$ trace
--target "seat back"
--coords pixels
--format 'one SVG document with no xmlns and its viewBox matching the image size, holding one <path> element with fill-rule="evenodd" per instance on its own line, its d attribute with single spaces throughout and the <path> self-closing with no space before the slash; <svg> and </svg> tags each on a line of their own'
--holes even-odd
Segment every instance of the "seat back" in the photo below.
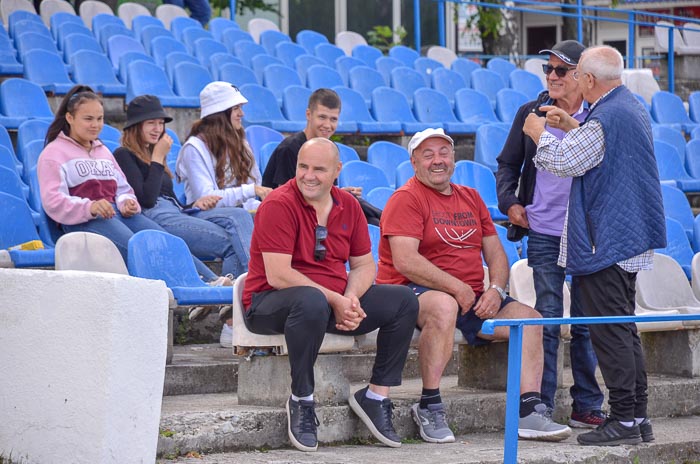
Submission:
<svg viewBox="0 0 700 464">
<path fill-rule="evenodd" d="M 275 49 L 274 56 L 281 60 L 284 64 L 292 68 L 296 69 L 296 65 L 295 61 L 297 57 L 307 54 L 306 50 L 298 44 L 291 42 L 281 42 L 276 44 Z"/>
<path fill-rule="evenodd" d="M 245 128 L 246 139 L 251 147 L 256 158 L 256 159 L 260 160 L 261 149 L 263 145 L 269 142 L 281 142 L 285 137 L 279 132 L 273 129 L 264 126 L 252 125 Z"/>
<path fill-rule="evenodd" d="M 523 69 L 538 77 L 540 79 L 543 88 L 547 88 L 546 76 L 543 72 L 542 65 L 547 64 L 547 60 L 540 58 L 529 58 L 524 62 Z"/>
<path fill-rule="evenodd" d="M 108 124 L 104 124 L 102 129 L 99 135 L 99 139 L 104 142 L 109 141 L 119 143 L 121 136 L 120 130 L 115 127 Z"/>
<path fill-rule="evenodd" d="M 332 44 L 328 43 L 322 43 L 317 45 L 314 50 L 314 55 L 323 61 L 324 63 L 332 68 L 335 68 L 335 62 L 338 58 L 346 56 L 342 49 Z"/>
<path fill-rule="evenodd" d="M 536 305 L 536 294 L 534 286 L 534 280 L 532 268 L 528 264 L 527 259 L 521 259 L 511 266 L 509 278 L 509 292 L 510 296 L 519 302 L 534 308 Z"/>
<path fill-rule="evenodd" d="M 67 73 L 65 65 L 59 55 L 44 50 L 36 49 L 26 53 L 23 58 L 25 68 L 24 75 L 25 79 L 42 86 L 49 86 L 57 84 L 67 84 L 72 85 L 73 83 Z"/>
<path fill-rule="evenodd" d="M 685 137 L 681 131 L 668 126 L 658 125 L 654 125 L 652 128 L 652 133 L 654 140 L 657 140 L 665 142 L 675 147 L 682 162 L 685 163 L 686 145 Z"/>
<path fill-rule="evenodd" d="M 119 35 L 120 36 L 113 36 L 108 39 L 108 45 L 107 49 L 110 60 L 114 69 L 118 69 L 121 56 L 129 52 L 136 52 L 145 53 L 145 50 L 140 42 L 133 38 Z M 167 38 L 156 39 L 159 40 L 164 40 Z"/>
<path fill-rule="evenodd" d="M 49 118 L 53 119 L 53 114 L 45 94 L 43 90 L 38 85 L 23 79 L 15 78 L 11 78 L 4 81 L 0 84 L 0 113 L 6 116 L 14 117 L 37 118 Z"/>
<path fill-rule="evenodd" d="M 359 156 L 355 149 L 349 146 L 339 142 L 335 142 L 339 152 L 340 161 L 345 165 L 351 161 L 360 161 Z"/>
<path fill-rule="evenodd" d="M 373 90 L 379 87 L 385 86 L 383 77 L 375 70 L 367 66 L 358 66 L 352 68 L 349 73 L 349 83 L 351 88 L 361 94 L 367 103 L 372 102 L 372 94 Z"/>
<path fill-rule="evenodd" d="M 220 53 L 224 53 L 228 54 L 228 51 L 224 45 L 218 41 L 212 38 L 200 38 L 194 42 L 194 54 L 199 60 L 201 65 L 208 68 L 210 67 L 210 57 L 215 54 Z"/>
<path fill-rule="evenodd" d="M 394 192 L 394 188 L 388 187 L 376 187 L 366 194 L 366 198 L 369 203 L 381 210 L 383 210 L 388 200 Z M 377 256 L 375 256 L 375 261 L 377 260 Z"/>
<path fill-rule="evenodd" d="M 351 161 L 343 165 L 339 177 L 339 185 L 342 187 L 354 186 L 363 188 L 363 196 L 376 187 L 389 187 L 389 183 L 382 170 L 375 166 L 363 161 Z"/>
<path fill-rule="evenodd" d="M 310 67 L 315 65 L 319 65 L 326 66 L 326 64 L 320 59 L 312 55 L 304 54 L 296 57 L 295 62 L 295 68 L 300 78 L 301 82 L 305 83 L 307 78 L 307 72 Z"/>
<path fill-rule="evenodd" d="M 209 69 L 211 73 L 213 78 L 217 80 L 222 80 L 220 77 L 220 70 L 224 65 L 229 64 L 237 64 L 243 66 L 240 60 L 227 51 L 224 53 L 215 53 L 209 57 Z"/>
<path fill-rule="evenodd" d="M 341 31 L 336 34 L 335 41 L 335 45 L 341 49 L 345 55 L 350 56 L 352 55 L 352 50 L 355 46 L 360 45 L 367 45 L 367 41 L 363 36 L 356 32 L 352 31 Z"/>
<path fill-rule="evenodd" d="M 402 66 L 396 68 L 391 71 L 391 87 L 400 92 L 405 96 L 410 106 L 413 106 L 414 93 L 419 89 L 429 87 L 425 82 L 423 76 L 417 71 L 413 69 Z"/>
<path fill-rule="evenodd" d="M 61 236 L 56 243 L 55 252 L 55 270 L 75 270 L 97 272 L 104 272 L 128 275 L 128 270 L 118 249 L 109 239 L 101 235 L 88 232 L 71 232 Z"/>
<path fill-rule="evenodd" d="M 378 121 L 399 121 L 403 123 L 410 122 L 417 122 L 404 95 L 396 90 L 387 87 L 379 86 L 371 92 L 372 100 L 372 110 L 374 115 Z"/>
<path fill-rule="evenodd" d="M 228 63 L 220 67 L 219 71 L 218 80 L 229 82 L 240 88 L 242 86 L 246 84 L 259 84 L 259 83 L 254 73 L 247 67 L 240 64 L 232 63 Z"/>
<path fill-rule="evenodd" d="M 188 50 L 191 54 L 194 54 L 195 48 L 195 44 L 198 40 L 203 39 L 213 39 L 212 35 L 209 31 L 205 30 L 200 27 L 188 27 L 182 31 L 180 39 L 186 46 Z"/>
<path fill-rule="evenodd" d="M 140 52 L 125 52 L 121 57 L 119 63 L 119 68 L 117 72 L 120 80 L 125 83 L 129 82 L 128 81 L 128 66 L 131 62 L 140 61 L 138 60 L 145 61 L 155 64 L 155 62 L 152 57 L 144 53 Z"/>
<path fill-rule="evenodd" d="M 274 56 L 275 54 L 277 44 L 285 42 L 291 43 L 291 38 L 287 34 L 283 33 L 278 30 L 269 29 L 262 32 L 259 38 L 259 42 L 267 52 L 269 54 Z"/>
<path fill-rule="evenodd" d="M 344 121 L 369 122 L 375 122 L 371 116 L 365 102 L 364 98 L 357 92 L 346 87 L 337 86 L 333 89 L 338 95 L 342 102 L 339 120 Z"/>
<path fill-rule="evenodd" d="M 444 67 L 440 62 L 427 57 L 420 57 L 414 61 L 414 69 L 420 73 L 423 77 L 426 86 L 430 87 L 432 80 L 432 74 L 436 69 Z"/>
<path fill-rule="evenodd" d="M 0 192 L 6 193 L 28 201 L 29 192 L 29 188 L 22 180 L 13 163 L 11 166 L 0 165 Z M 3 146 L 0 151 L 7 151 Z M 0 153 L 0 155 L 5 155 L 5 153 Z"/>
<path fill-rule="evenodd" d="M 384 172 L 391 187 L 394 188 L 396 180 L 395 177 L 396 168 L 402 163 L 410 159 L 409 153 L 403 146 L 387 141 L 377 141 L 370 145 L 367 152 L 367 162 L 378 167 Z"/>
<path fill-rule="evenodd" d="M 75 10 L 72 5 L 64 0 L 43 0 L 39 6 L 41 18 L 46 26 L 51 26 L 52 22 L 51 20 L 53 15 L 60 13 L 67 14 L 77 18 Z"/>
<path fill-rule="evenodd" d="M 432 46 L 427 49 L 426 55 L 427 57 L 439 62 L 446 68 L 449 69 L 457 58 L 457 56 L 454 51 L 448 48 L 441 46 Z"/>
<path fill-rule="evenodd" d="M 378 72 L 382 75 L 387 86 L 391 86 L 391 73 L 393 69 L 400 67 L 405 67 L 404 63 L 398 59 L 387 56 L 381 56 L 375 63 L 376 68 Z"/>
<path fill-rule="evenodd" d="M 234 53 L 234 48 L 236 43 L 240 41 L 245 41 L 254 42 L 254 41 L 250 34 L 237 28 L 229 28 L 224 31 L 222 35 L 222 41 L 229 51 L 229 52 Z"/>
<path fill-rule="evenodd" d="M 691 278 L 690 268 L 692 259 L 694 254 L 689 241 L 688 236 L 681 223 L 666 215 L 666 235 L 667 243 L 666 247 L 655 250 L 659 253 L 670 256 L 681 266 L 686 275 L 686 281 Z"/>
<path fill-rule="evenodd" d="M 488 167 L 473 161 L 467 160 L 461 160 L 456 163 L 452 181 L 458 184 L 467 186 L 476 189 L 484 202 L 488 206 L 497 206 L 498 201 L 497 196 L 495 175 Z"/>
<path fill-rule="evenodd" d="M 515 69 L 510 74 L 510 87 L 514 90 L 518 91 L 526 95 L 529 100 L 535 100 L 540 93 L 545 89 L 539 76 L 527 71 L 519 69 Z"/>
<path fill-rule="evenodd" d="M 397 189 L 405 184 L 415 173 L 412 165 L 410 160 L 401 163 L 396 167 L 395 174 L 395 186 Z"/>
<path fill-rule="evenodd" d="M 258 159 L 259 168 L 261 172 L 264 172 L 271 156 L 275 149 L 276 149 L 280 142 L 276 141 L 272 141 L 274 142 L 269 142 L 263 145 L 260 150 L 260 155 Z"/>
<path fill-rule="evenodd" d="M 660 180 L 677 180 L 688 179 L 689 177 L 678 155 L 676 148 L 665 142 L 656 140 L 658 141 L 654 141 L 654 153 L 659 173 Z"/>
<path fill-rule="evenodd" d="M 451 106 L 446 96 L 436 90 L 428 88 L 422 88 L 415 91 L 414 98 L 414 112 L 417 118 L 421 122 L 437 123 L 446 122 L 459 122 L 452 111 Z"/>
<path fill-rule="evenodd" d="M 139 39 L 148 53 L 151 53 L 152 47 L 152 42 L 158 37 L 164 36 L 166 37 L 173 38 L 172 33 L 167 29 L 162 26 L 156 25 L 152 25 L 144 28 L 141 31 Z"/>
<path fill-rule="evenodd" d="M 141 36 L 141 32 L 147 27 L 151 26 L 155 26 L 165 28 L 164 24 L 158 18 L 148 15 L 140 15 L 132 18 L 132 23 L 131 28 L 134 33 L 135 37 L 140 40 Z"/>
<path fill-rule="evenodd" d="M 16 45 L 17 53 L 24 62 L 24 55 L 28 52 L 34 50 L 44 50 L 58 55 L 59 53 L 55 43 L 50 35 L 46 35 L 41 33 L 28 31 L 16 37 Z"/>
<path fill-rule="evenodd" d="M 177 18 L 184 17 L 188 17 L 187 12 L 181 7 L 177 5 L 171 4 L 161 4 L 156 8 L 156 12 L 155 16 L 162 21 L 166 28 L 171 29 L 171 22 Z"/>
<path fill-rule="evenodd" d="M 126 2 L 120 4 L 117 11 L 118 15 L 124 22 L 127 27 L 131 29 L 132 25 L 133 18 L 140 16 L 152 16 L 149 10 L 144 6 L 138 3 L 132 2 Z"/>
<path fill-rule="evenodd" d="M 373 69 L 376 69 L 376 61 L 383 55 L 381 51 L 377 48 L 369 45 L 360 44 L 355 46 L 352 50 L 352 56 L 364 62 L 368 66 Z"/>
<path fill-rule="evenodd" d="M 66 12 L 59 12 L 53 14 L 50 18 L 50 28 L 53 36 L 60 45 L 59 39 L 60 29 L 67 24 L 81 26 L 89 31 L 80 18 L 74 14 Z M 64 0 L 52 0 L 52 2 L 65 3 Z M 68 2 L 68 6 L 72 7 Z"/>
<path fill-rule="evenodd" d="M 93 86 L 97 86 L 103 84 L 119 84 L 119 83 L 110 62 L 105 55 L 89 50 L 82 50 L 73 55 L 73 63 L 74 69 L 73 74 L 76 81 Z"/>
<path fill-rule="evenodd" d="M 86 26 L 91 29 L 93 28 L 93 18 L 101 14 L 114 16 L 114 13 L 109 5 L 100 1 L 94 0 L 85 0 L 80 3 L 79 12 L 80 17 L 82 18 Z"/>
<path fill-rule="evenodd" d="M 240 29 L 239 25 L 235 21 L 222 17 L 218 17 L 216 18 L 212 18 L 208 24 L 209 30 L 217 41 L 223 42 L 223 35 L 226 30 L 231 29 Z"/>
<path fill-rule="evenodd" d="M 325 35 L 319 33 L 315 31 L 309 30 L 302 30 L 297 33 L 296 38 L 296 43 L 300 45 L 305 48 L 308 54 L 314 55 L 315 46 L 322 43 L 329 43 Z"/>
<path fill-rule="evenodd" d="M 652 270 L 644 270 L 637 273 L 636 288 L 636 302 L 644 309 L 668 309 L 673 308 L 677 309 L 684 308 L 681 312 L 689 312 L 686 308 L 700 312 L 700 302 L 694 296 L 687 277 L 678 262 L 668 255 L 659 252 L 654 254 Z"/>
<path fill-rule="evenodd" d="M 14 195 L 8 193 L 0 192 L 0 209 L 7 218 L 13 219 L 0 221 L 0 249 L 4 249 L 34 240 L 40 240 L 29 206 L 24 198 L 20 198 Z"/>
<path fill-rule="evenodd" d="M 204 67 L 198 64 L 182 62 L 175 66 L 174 73 L 174 89 L 176 94 L 180 96 L 197 97 L 206 85 L 212 82 L 213 80 L 208 70 Z"/>
<path fill-rule="evenodd" d="M 159 97 L 166 96 L 175 96 L 169 84 L 168 79 L 164 71 L 156 64 L 141 60 L 130 62 L 127 68 L 127 92 L 126 99 L 128 103 L 137 96 L 147 94 L 154 95 Z"/>
<path fill-rule="evenodd" d="M 678 221 L 682 226 L 691 240 L 693 236 L 694 220 L 693 213 L 688 200 L 682 191 L 674 187 L 666 185 L 661 185 L 661 188 L 665 215 Z"/>
<path fill-rule="evenodd" d="M 700 123 L 700 91 L 690 92 L 690 94 L 688 97 L 689 111 L 689 115 L 691 120 L 696 123 Z"/>
<path fill-rule="evenodd" d="M 433 71 L 432 76 L 432 87 L 447 97 L 452 107 L 454 108 L 455 102 L 455 94 L 460 90 L 468 87 L 461 75 L 458 73 L 445 68 L 438 68 Z"/>
<path fill-rule="evenodd" d="M 700 179 L 700 139 L 696 138 L 687 142 L 685 150 L 685 164 L 687 171 L 692 178 Z"/>
<path fill-rule="evenodd" d="M 520 107 L 529 100 L 528 96 L 516 90 L 508 88 L 504 88 L 498 91 L 496 98 L 497 103 L 496 108 L 496 114 L 501 121 L 505 123 L 512 123 Z"/>
<path fill-rule="evenodd" d="M 464 80 L 466 87 L 471 87 L 471 81 L 472 83 L 471 74 L 475 69 L 481 69 L 481 65 L 469 59 L 463 58 L 457 58 L 452 64 L 450 69 L 458 73 Z"/>
<path fill-rule="evenodd" d="M 496 106 L 496 98 L 498 91 L 506 87 L 499 73 L 486 69 L 478 69 L 473 71 L 471 75 L 472 81 L 472 88 L 481 92 L 487 96 L 494 110 Z"/>
<path fill-rule="evenodd" d="M 673 23 L 666 21 L 657 21 L 655 28 L 655 51 L 668 52 L 669 42 L 668 38 L 669 36 L 669 29 L 673 28 L 674 46 L 674 51 L 678 52 L 678 46 L 682 47 L 686 45 L 680 30 L 674 27 Z"/>
<path fill-rule="evenodd" d="M 2 0 L 0 3 L 0 13 L 2 17 L 3 23 L 7 26 L 9 23 L 9 18 L 14 12 L 21 11 L 36 15 L 37 13 L 31 1 L 25 0 Z"/>
<path fill-rule="evenodd" d="M 344 86 L 344 83 L 340 74 L 331 67 L 319 65 L 313 65 L 307 71 L 307 87 L 313 91 L 314 91 L 320 88 L 332 88 L 338 86 Z"/>
<path fill-rule="evenodd" d="M 420 57 L 420 54 L 415 50 L 406 46 L 402 45 L 398 45 L 393 47 L 389 50 L 389 56 L 393 58 L 397 59 L 403 62 L 405 66 L 412 68 L 416 59 Z"/>
<path fill-rule="evenodd" d="M 486 68 L 499 74 L 504 84 L 507 85 L 510 81 L 510 73 L 518 68 L 515 65 L 509 61 L 499 57 L 495 57 L 490 59 L 486 64 Z"/>
<path fill-rule="evenodd" d="M 268 19 L 262 18 L 253 18 L 249 20 L 247 25 L 248 31 L 253 39 L 257 44 L 262 42 L 261 36 L 267 31 L 280 32 L 279 26 L 275 23 Z"/>
<path fill-rule="evenodd" d="M 466 123 L 477 124 L 484 124 L 500 122 L 495 113 L 487 96 L 479 91 L 465 88 L 458 91 L 455 95 L 455 112 L 459 120 Z"/>
<path fill-rule="evenodd" d="M 686 111 L 681 98 L 674 94 L 666 91 L 659 91 L 652 96 L 652 105 L 651 109 L 654 120 L 661 124 L 668 124 L 681 123 L 679 124 L 691 123 L 688 113 Z"/>
<path fill-rule="evenodd" d="M 510 128 L 508 124 L 486 124 L 479 127 L 476 132 L 475 151 L 474 161 L 486 166 L 494 172 L 498 169 L 496 158 L 500 153 L 506 141 Z"/>
<path fill-rule="evenodd" d="M 312 93 L 312 92 L 309 88 L 299 85 L 290 85 L 283 90 L 283 113 L 288 120 L 302 121 L 306 121 L 306 110 L 308 106 L 308 101 Z M 346 119 L 341 116 L 341 120 L 348 120 Z"/>
<path fill-rule="evenodd" d="M 255 124 L 263 122 L 269 123 L 271 121 L 286 121 L 281 112 L 279 104 L 274 94 L 266 88 L 255 84 L 247 84 L 241 87 L 241 92 L 248 98 L 249 102 L 246 106 L 244 120 L 246 124 Z"/>
<path fill-rule="evenodd" d="M 172 37 L 164 36 L 157 36 L 151 42 L 151 47 L 150 54 L 154 59 L 156 64 L 161 67 L 165 67 L 165 61 L 168 54 L 175 52 L 189 53 L 185 46 L 185 45 L 178 41 Z"/>
<path fill-rule="evenodd" d="M 259 54 L 251 57 L 251 63 L 250 68 L 252 69 L 258 84 L 262 84 L 264 81 L 264 71 L 266 67 L 273 64 L 286 66 L 284 62 L 278 58 L 271 55 L 265 54 Z M 296 74 L 293 68 L 288 71 L 288 72 Z"/>
<path fill-rule="evenodd" d="M 263 73 L 263 81 L 264 85 L 267 89 L 271 90 L 277 99 L 278 103 L 278 108 L 282 106 L 284 88 L 294 85 L 299 86 L 303 85 L 296 73 L 286 66 L 277 64 L 273 64 L 266 67 Z"/>
<path fill-rule="evenodd" d="M 245 65 L 250 67 L 252 58 L 256 56 L 256 55 L 267 54 L 267 52 L 262 46 L 258 44 L 253 42 L 244 41 L 240 41 L 235 43 L 233 49 L 235 54 L 241 61 Z"/>
</svg>

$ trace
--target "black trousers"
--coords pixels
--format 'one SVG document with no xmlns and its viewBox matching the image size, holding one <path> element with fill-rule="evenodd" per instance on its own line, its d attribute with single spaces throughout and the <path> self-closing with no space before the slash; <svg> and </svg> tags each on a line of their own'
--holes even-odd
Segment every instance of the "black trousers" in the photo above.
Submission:
<svg viewBox="0 0 700 464">
<path fill-rule="evenodd" d="M 288 349 L 292 380 L 291 392 L 297 396 L 308 396 L 314 392 L 314 379 L 313 368 L 325 334 L 330 333 L 352 336 L 366 334 L 378 328 L 377 352 L 370 382 L 382 386 L 396 386 L 401 384 L 401 376 L 418 314 L 418 300 L 407 286 L 393 285 L 373 285 L 359 300 L 367 316 L 354 331 L 340 331 L 335 328 L 336 321 L 332 309 L 321 291 L 312 287 L 303 286 L 263 292 L 253 295 L 251 306 L 246 314 L 246 324 L 251 331 L 258 334 L 284 334 Z"/>
<path fill-rule="evenodd" d="M 636 417 L 647 417 L 647 380 L 644 357 L 640 339 L 634 322 L 627 324 L 595 324 L 589 326 L 592 344 L 609 394 L 610 417 L 622 421 L 631 421 Z M 608 316 L 634 316 L 636 273 L 628 273 L 616 264 L 595 273 L 583 276 L 573 276 L 574 284 L 579 286 L 582 310 L 585 316 L 595 317 Z"/>
</svg>

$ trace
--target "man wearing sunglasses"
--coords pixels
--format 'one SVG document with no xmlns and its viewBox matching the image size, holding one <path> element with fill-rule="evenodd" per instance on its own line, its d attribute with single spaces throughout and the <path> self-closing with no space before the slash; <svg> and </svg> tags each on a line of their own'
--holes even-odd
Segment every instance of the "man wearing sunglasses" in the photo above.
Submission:
<svg viewBox="0 0 700 464">
<path fill-rule="evenodd" d="M 560 176 L 573 178 L 558 263 L 573 276 L 572 285 L 578 288 L 581 307 L 585 316 L 634 316 L 636 273 L 652 267 L 654 249 L 666 247 L 664 211 L 649 116 L 637 99 L 622 83 L 623 57 L 613 47 L 599 46 L 588 49 L 582 54 L 574 75 L 585 100 L 590 103 L 590 113 L 583 124 L 555 105 L 542 107 L 547 118 L 529 114 L 522 129 L 537 145 L 534 165 Z M 601 426 L 576 438 L 584 445 L 608 445 L 635 444 L 654 440 L 651 424 L 647 417 L 647 380 L 641 343 L 634 323 L 593 325 L 589 327 L 591 338 L 609 394 L 610 415 Z M 545 125 L 561 128 L 567 134 L 560 140 L 545 130 Z"/>
<path fill-rule="evenodd" d="M 536 169 L 533 160 L 538 145 L 522 131 L 525 120 L 530 113 L 537 113 L 542 105 L 556 106 L 581 123 L 590 111 L 573 76 L 584 46 L 575 40 L 565 40 L 542 52 L 550 55 L 547 64 L 543 65 L 548 90 L 543 92 L 537 100 L 526 103 L 518 111 L 503 149 L 498 158 L 497 185 L 499 209 L 510 217 L 509 237 L 519 240 L 524 234 L 528 233 L 528 264 L 532 268 L 537 301 L 536 308 L 543 317 L 563 317 L 563 287 L 565 280 L 565 269 L 557 265 L 560 243 L 569 197 L 571 178 L 562 178 L 544 170 Z M 597 360 L 592 348 L 587 325 L 572 325 L 571 330 L 570 357 L 574 383 L 570 390 L 573 403 L 569 425 L 573 427 L 594 428 L 602 424 L 605 418 L 601 409 L 604 398 L 595 376 Z M 560 325 L 543 326 L 544 366 L 542 381 L 542 400 L 550 410 L 554 409 L 554 400 L 557 388 Z M 583 316 L 577 287 L 572 286 L 571 317 Z M 560 140 L 565 134 L 563 130 L 546 126 L 548 132 Z"/>
<path fill-rule="evenodd" d="M 288 434 L 293 446 L 304 451 L 315 451 L 317 447 L 317 420 L 313 398 L 314 384 L 313 367 L 325 334 L 360 335 L 379 329 L 375 363 L 369 385 L 349 397 L 350 406 L 380 442 L 391 447 L 401 447 L 401 442 L 391 422 L 393 404 L 388 397 L 390 387 L 400 385 L 403 368 L 417 318 L 418 304 L 415 295 L 405 286 L 373 285 L 376 271 L 371 249 L 368 227 L 360 205 L 351 194 L 333 185 L 342 169 L 337 146 L 325 137 L 318 137 L 305 142 L 299 151 L 295 177 L 269 194 L 256 213 L 248 275 L 243 294 L 247 325 L 252 332 L 263 334 L 285 334 L 292 376 L 291 395 L 287 403 Z M 351 270 L 346 273 L 346 262 Z"/>
</svg>

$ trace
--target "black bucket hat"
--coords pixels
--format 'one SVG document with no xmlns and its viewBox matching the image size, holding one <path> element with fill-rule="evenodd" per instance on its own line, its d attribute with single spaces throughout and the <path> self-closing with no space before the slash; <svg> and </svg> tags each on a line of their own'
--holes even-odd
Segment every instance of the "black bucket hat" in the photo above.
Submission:
<svg viewBox="0 0 700 464">
<path fill-rule="evenodd" d="M 166 123 L 170 122 L 174 119 L 168 115 L 164 110 L 158 97 L 151 95 L 142 95 L 133 99 L 129 104 L 126 112 L 127 120 L 124 129 L 128 128 L 141 122 L 154 119 L 164 119 Z"/>
</svg>

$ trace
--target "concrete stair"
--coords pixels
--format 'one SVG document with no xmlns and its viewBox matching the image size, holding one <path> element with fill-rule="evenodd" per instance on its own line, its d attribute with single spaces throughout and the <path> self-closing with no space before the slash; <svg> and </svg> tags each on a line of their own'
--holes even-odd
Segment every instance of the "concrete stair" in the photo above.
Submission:
<svg viewBox="0 0 700 464">
<path fill-rule="evenodd" d="M 236 458 L 216 454 L 218 460 L 191 462 L 263 462 L 245 450 L 287 448 L 276 452 L 275 458 L 267 453 L 259 458 L 269 462 L 368 462 L 362 453 L 378 452 L 387 459 L 373 462 L 398 462 L 406 455 L 406 463 L 411 463 L 409 449 L 432 450 L 434 445 L 413 444 L 402 448 L 397 454 L 378 446 L 362 447 L 355 458 L 320 459 L 324 454 L 315 454 L 318 458 L 287 461 L 279 457 L 296 451 L 291 450 L 287 436 L 285 410 L 281 407 L 239 406 L 235 392 L 238 363 L 247 361 L 233 356 L 230 351 L 214 345 L 176 345 L 173 365 L 167 367 L 165 393 L 161 417 L 158 453 L 160 457 L 172 457 L 189 453 L 229 453 Z M 637 462 L 671 462 L 682 449 L 687 462 L 700 461 L 700 417 L 686 417 L 700 415 L 700 378 L 691 379 L 662 376 L 649 376 L 650 414 L 660 426 L 668 427 L 668 440 L 658 440 L 656 444 L 629 448 L 638 456 L 649 457 Z M 468 445 L 470 450 L 490 451 L 492 460 L 443 460 L 439 462 L 502 462 L 505 392 L 462 388 L 457 386 L 455 355 L 441 386 L 450 424 L 458 435 L 468 435 L 454 445 L 436 447 L 450 455 L 458 452 L 451 447 Z M 320 451 L 330 444 L 371 443 L 375 441 L 346 404 L 318 407 Z M 404 373 L 404 385 L 392 389 L 392 398 L 395 402 L 394 423 L 398 433 L 412 443 L 418 438 L 417 428 L 411 419 L 409 409 L 419 396 L 421 385 L 419 377 L 417 352 L 411 351 Z M 521 449 L 532 450 L 533 455 L 524 462 L 634 462 L 628 452 L 625 459 L 616 457 L 618 448 L 612 453 L 604 453 L 606 459 L 590 457 L 590 448 L 577 446 L 574 437 L 560 444 L 520 443 Z M 372 353 L 353 353 L 343 356 L 343 367 L 351 378 L 353 391 L 366 385 L 373 360 Z M 556 421 L 566 421 L 570 412 L 568 388 L 571 384 L 571 373 L 567 368 L 564 373 L 564 384 L 557 394 Z M 582 450 L 569 459 L 569 453 L 560 447 Z M 540 457 L 546 452 L 550 453 L 550 461 Z M 658 420 L 678 416 L 685 417 L 671 420 Z M 693 426 L 694 433 L 686 433 L 689 426 Z M 562 460 L 551 460 L 555 455 Z M 297 457 L 310 455 L 298 453 Z"/>
</svg>

